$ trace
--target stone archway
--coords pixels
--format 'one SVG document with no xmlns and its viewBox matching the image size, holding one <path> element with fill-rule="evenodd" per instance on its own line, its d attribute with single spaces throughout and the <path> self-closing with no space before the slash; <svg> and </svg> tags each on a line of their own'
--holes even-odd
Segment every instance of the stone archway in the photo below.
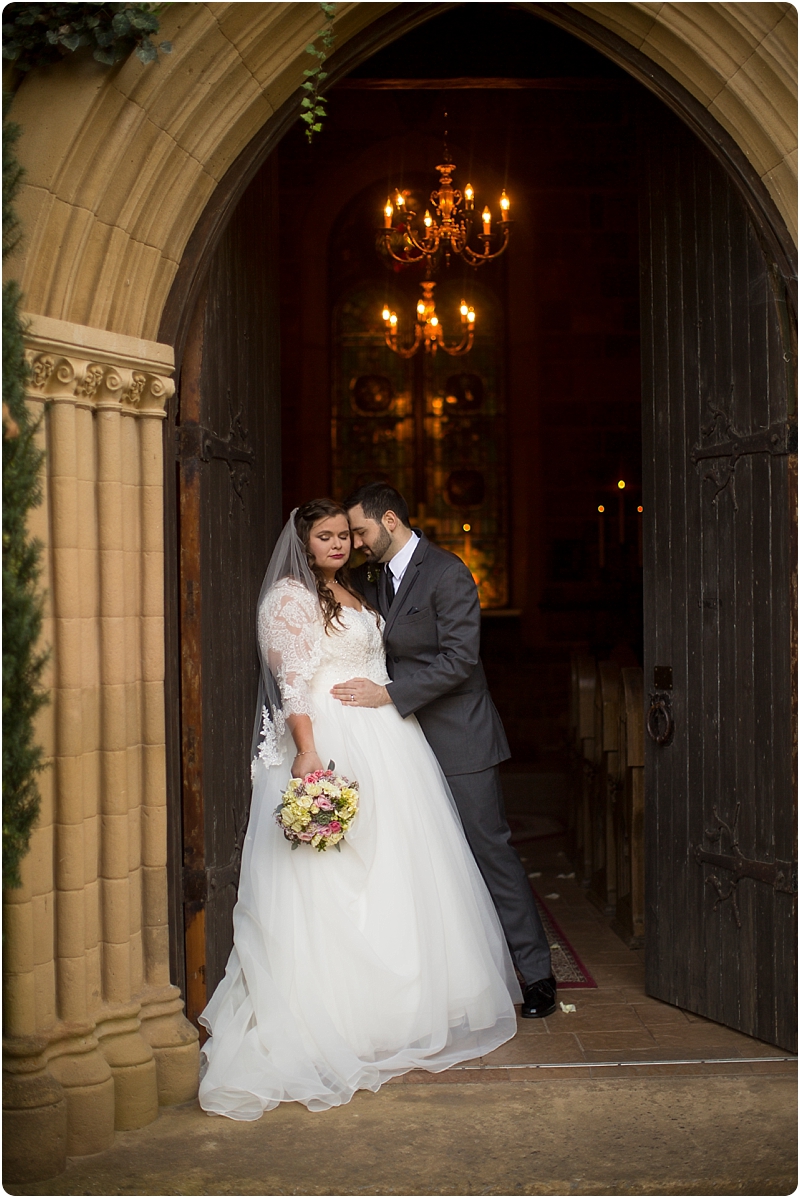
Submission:
<svg viewBox="0 0 800 1198">
<path fill-rule="evenodd" d="M 171 5 L 163 25 L 177 52 L 153 69 L 134 59 L 109 72 L 87 59 L 43 71 L 23 82 L 12 113 L 24 130 L 20 153 L 28 174 L 19 205 L 27 242 L 15 264 L 30 316 L 31 403 L 47 404 L 48 496 L 34 523 L 47 549 L 44 583 L 52 598 L 45 636 L 53 646 L 53 704 L 41 724 L 41 738 L 54 764 L 20 890 L 8 895 L 7 1068 L 14 1076 L 11 1104 L 16 1177 L 49 1176 L 63 1166 L 64 1155 L 94 1152 L 108 1145 L 115 1129 L 141 1126 L 155 1117 L 158 1105 L 190 1098 L 196 1075 L 196 1038 L 181 1014 L 180 995 L 168 982 L 166 889 L 163 457 L 160 430 L 183 324 L 210 250 L 248 179 L 297 114 L 305 46 L 319 25 L 315 4 Z M 756 212 L 778 263 L 792 252 L 796 159 L 792 65 L 796 12 L 791 5 L 526 4 L 621 61 L 715 145 Z M 350 3 L 339 6 L 333 77 L 449 4 Z"/>
<path fill-rule="evenodd" d="M 44 316 L 156 340 L 169 293 L 189 240 L 216 188 L 266 126 L 274 138 L 296 116 L 305 46 L 319 24 L 316 8 L 309 4 L 199 6 L 178 4 L 165 16 L 164 27 L 177 52 L 149 71 L 133 58 L 111 73 L 91 61 L 61 65 L 24 82 L 15 101 L 15 116 L 25 130 L 20 156 L 28 173 L 19 210 L 29 234 L 18 268 L 29 309 Z M 795 238 L 796 137 L 793 63 L 797 13 L 792 5 L 728 4 L 624 4 L 526 5 L 586 40 L 607 34 L 601 49 L 607 53 L 637 50 L 645 82 L 659 90 L 672 83 L 673 103 L 704 111 L 728 135 L 758 180 Z M 333 77 L 446 5 L 342 4 L 336 23 L 338 44 Z"/>
</svg>

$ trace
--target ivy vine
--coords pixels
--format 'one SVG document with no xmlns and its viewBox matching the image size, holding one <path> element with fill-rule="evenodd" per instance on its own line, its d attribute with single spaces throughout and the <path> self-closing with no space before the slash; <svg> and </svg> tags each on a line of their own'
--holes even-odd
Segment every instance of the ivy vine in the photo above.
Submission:
<svg viewBox="0 0 800 1198">
<path fill-rule="evenodd" d="M 165 8 L 164 4 L 138 3 L 76 3 L 56 4 L 34 3 L 11 3 L 4 8 L 2 29 L 3 37 L 3 57 L 11 61 L 17 71 L 25 73 L 37 67 L 57 62 L 66 55 L 83 47 L 92 47 L 93 59 L 107 65 L 113 65 L 133 53 L 145 64 L 157 60 L 159 51 L 170 53 L 173 45 L 165 40 L 157 45 L 153 39 L 159 28 L 158 12 Z"/>
<path fill-rule="evenodd" d="M 323 64 L 329 56 L 335 41 L 335 33 L 333 27 L 333 18 L 337 7 L 336 3 L 321 2 L 319 6 L 327 20 L 327 25 L 315 35 L 314 41 L 306 47 L 306 52 L 317 60 L 313 67 L 304 71 L 305 81 L 302 85 L 305 95 L 301 103 L 301 119 L 306 125 L 306 136 L 310 143 L 314 135 L 322 130 L 322 120 L 326 117 L 325 98 L 321 93 L 322 86 L 329 75 L 323 68 Z M 318 48 L 315 43 L 321 38 L 322 47 Z"/>
</svg>

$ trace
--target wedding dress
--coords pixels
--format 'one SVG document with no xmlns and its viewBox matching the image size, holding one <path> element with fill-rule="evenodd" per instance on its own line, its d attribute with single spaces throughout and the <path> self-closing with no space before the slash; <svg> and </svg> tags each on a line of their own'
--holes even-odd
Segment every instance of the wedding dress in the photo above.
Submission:
<svg viewBox="0 0 800 1198">
<path fill-rule="evenodd" d="M 261 742 L 253 763 L 252 809 L 243 852 L 238 901 L 233 914 L 234 943 L 225 974 L 200 1019 L 212 1035 L 204 1046 L 199 1101 L 205 1111 L 251 1121 L 283 1101 L 299 1101 L 315 1112 L 348 1102 L 358 1088 L 376 1091 L 385 1080 L 415 1068 L 437 1071 L 489 1052 L 515 1035 L 519 986 L 495 910 L 466 841 L 444 776 L 414 716 L 403 720 L 392 704 L 373 709 L 343 706 L 328 693 L 334 684 L 356 676 L 387 684 L 380 618 L 367 609 L 346 608 L 327 633 L 316 597 L 294 580 L 285 578 L 267 592 L 257 613 L 260 648 L 280 686 L 282 705 L 272 722 L 265 707 Z M 289 778 L 294 747 L 283 720 L 293 712 L 311 715 L 318 755 L 360 786 L 360 809 L 340 848 L 319 853 L 305 844 L 293 851 L 273 816 Z"/>
</svg>

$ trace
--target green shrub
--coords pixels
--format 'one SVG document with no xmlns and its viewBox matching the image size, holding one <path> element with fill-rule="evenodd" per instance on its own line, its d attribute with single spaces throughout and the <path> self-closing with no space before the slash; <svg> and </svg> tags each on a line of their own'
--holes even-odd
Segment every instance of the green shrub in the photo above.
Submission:
<svg viewBox="0 0 800 1198">
<path fill-rule="evenodd" d="M 29 845 L 30 835 L 40 807 L 37 775 L 42 767 L 42 750 L 34 741 L 34 716 L 48 698 L 39 683 L 47 655 L 38 649 L 42 622 L 42 598 L 38 588 L 41 547 L 27 532 L 27 513 L 41 501 L 41 469 L 44 456 L 35 443 L 38 424 L 32 417 L 25 402 L 26 367 L 18 285 L 14 280 L 4 283 L 2 296 L 3 504 L 2 522 L 3 536 L 3 744 L 2 755 L 3 815 L 2 861 L 4 886 L 20 886 L 19 864 Z M 9 99 L 4 95 L 2 228 L 4 260 L 17 244 L 19 235 L 13 202 L 23 174 L 14 154 L 19 128 L 5 122 Z"/>
</svg>

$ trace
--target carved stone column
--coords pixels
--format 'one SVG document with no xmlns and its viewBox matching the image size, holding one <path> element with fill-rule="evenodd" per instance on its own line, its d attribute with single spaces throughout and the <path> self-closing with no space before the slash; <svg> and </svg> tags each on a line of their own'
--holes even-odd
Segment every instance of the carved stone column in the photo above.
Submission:
<svg viewBox="0 0 800 1198">
<path fill-rule="evenodd" d="M 52 704 L 41 717 L 40 734 L 51 764 L 42 781 L 43 812 L 23 868 L 23 888 L 6 895 L 7 986 L 4 1106 L 15 1132 L 8 1136 L 7 1180 L 49 1177 L 64 1167 L 65 1156 L 95 1152 L 110 1145 L 115 1128 L 139 1128 L 156 1117 L 158 1104 L 188 1101 L 197 1092 L 198 1034 L 185 1018 L 179 990 L 169 983 L 166 866 L 162 428 L 166 401 L 173 392 L 171 347 L 35 316 L 28 333 L 29 401 L 42 415 L 46 461 L 45 501 L 30 523 L 45 545 Z"/>
</svg>

